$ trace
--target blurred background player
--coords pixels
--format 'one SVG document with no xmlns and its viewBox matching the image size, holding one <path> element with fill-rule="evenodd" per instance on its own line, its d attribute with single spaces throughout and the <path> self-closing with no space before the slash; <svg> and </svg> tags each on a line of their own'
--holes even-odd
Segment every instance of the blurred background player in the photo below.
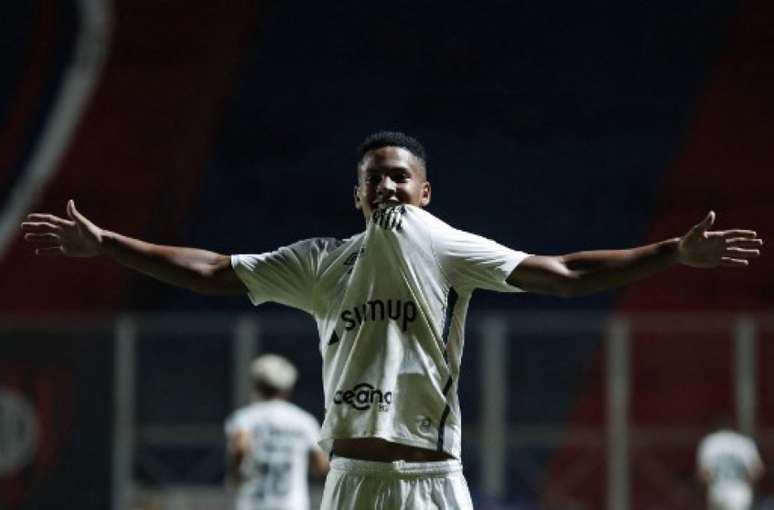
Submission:
<svg viewBox="0 0 774 510">
<path fill-rule="evenodd" d="M 272 354 L 267 354 L 254 359 L 251 370 L 255 399 L 252 403 L 235 411 L 226 422 L 225 429 L 227 441 L 227 485 L 236 488 L 236 510 L 304 510 L 309 508 L 308 470 L 320 477 L 328 472 L 328 457 L 316 444 L 320 427 L 315 417 L 288 401 L 297 378 L 297 370 L 286 358 Z"/>
<path fill-rule="evenodd" d="M 764 466 L 755 443 L 751 438 L 727 428 L 720 428 L 703 438 L 697 450 L 697 471 L 700 481 L 706 485 L 708 506 L 709 510 L 750 510 L 753 499 L 753 485 L 762 475 Z"/>
</svg>

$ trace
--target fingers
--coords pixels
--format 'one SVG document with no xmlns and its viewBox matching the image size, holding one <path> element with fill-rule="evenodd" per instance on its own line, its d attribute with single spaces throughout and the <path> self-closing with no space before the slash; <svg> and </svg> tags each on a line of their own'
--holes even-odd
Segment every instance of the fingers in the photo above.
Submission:
<svg viewBox="0 0 774 510">
<path fill-rule="evenodd" d="M 28 233 L 24 235 L 24 240 L 36 244 L 59 245 L 61 244 L 61 240 L 59 236 L 55 234 L 51 233 L 44 233 L 40 234 L 32 233 Z"/>
<path fill-rule="evenodd" d="M 760 256 L 760 251 L 757 249 L 748 249 L 736 247 L 730 247 L 725 249 L 725 253 L 731 256 L 736 257 L 740 257 L 751 258 Z"/>
<path fill-rule="evenodd" d="M 752 230 L 738 229 L 732 229 L 730 230 L 719 231 L 716 233 L 720 235 L 724 238 L 734 237 L 735 238 L 757 238 L 757 232 Z"/>
<path fill-rule="evenodd" d="M 35 255 L 42 256 L 56 256 L 63 255 L 63 250 L 61 246 L 57 246 L 53 247 L 49 247 L 39 248 L 35 249 Z"/>
<path fill-rule="evenodd" d="M 749 230 L 734 229 L 722 232 L 726 246 L 724 254 L 728 256 L 721 258 L 721 265 L 727 267 L 742 267 L 749 264 L 748 259 L 755 258 L 760 256 L 760 249 L 763 245 L 763 240 L 757 237 L 756 232 Z"/>
<path fill-rule="evenodd" d="M 753 249 L 760 248 L 763 244 L 763 240 L 758 238 L 726 238 L 725 241 L 726 245 L 730 247 L 749 248 Z"/>
<path fill-rule="evenodd" d="M 730 257 L 722 257 L 720 265 L 724 267 L 744 267 L 748 266 L 749 262 L 747 260 Z"/>
<path fill-rule="evenodd" d="M 76 222 L 81 224 L 86 223 L 86 218 L 77 210 L 75 205 L 74 200 L 70 199 L 67 204 L 66 210 L 69 218 Z"/>
<path fill-rule="evenodd" d="M 61 227 L 55 224 L 46 222 L 23 222 L 21 225 L 22 232 L 26 233 L 44 233 L 59 232 L 61 229 Z"/>
<path fill-rule="evenodd" d="M 706 230 L 710 228 L 714 224 L 716 216 L 714 211 L 709 211 L 706 217 L 696 226 L 702 230 Z"/>
<path fill-rule="evenodd" d="M 67 220 L 51 214 L 37 213 L 32 213 L 27 215 L 27 220 L 34 222 L 46 222 L 55 224 L 61 226 L 72 226 L 72 222 Z"/>
<path fill-rule="evenodd" d="M 714 224 L 715 219 L 715 215 L 714 211 L 709 211 L 708 213 L 702 221 L 695 225 L 689 230 L 688 235 L 692 237 L 699 237 L 706 238 L 713 234 L 706 231 Z"/>
</svg>

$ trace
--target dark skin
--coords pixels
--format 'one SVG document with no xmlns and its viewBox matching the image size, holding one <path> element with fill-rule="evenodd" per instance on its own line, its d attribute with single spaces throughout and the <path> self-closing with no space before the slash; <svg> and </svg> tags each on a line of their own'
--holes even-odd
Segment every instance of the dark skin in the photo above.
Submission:
<svg viewBox="0 0 774 510">
<path fill-rule="evenodd" d="M 406 149 L 394 147 L 385 147 L 368 152 L 358 166 L 358 182 L 354 189 L 355 207 L 362 211 L 366 224 L 375 210 L 402 204 L 408 204 L 420 207 L 425 207 L 430 203 L 431 193 L 430 183 L 427 179 L 425 165 L 421 160 L 415 157 Z"/>
<path fill-rule="evenodd" d="M 754 231 L 745 229 L 710 231 L 716 216 L 711 211 L 704 219 L 679 237 L 629 249 L 585 251 L 558 255 L 532 255 L 525 259 L 507 278 L 507 283 L 530 292 L 566 297 L 588 294 L 625 285 L 679 264 L 697 268 L 746 267 L 751 259 L 759 256 L 763 242 Z M 25 240 L 36 246 L 35 255 L 63 255 L 75 257 L 107 256 L 130 268 L 171 284 L 207 294 L 244 294 L 247 289 L 232 269 L 229 256 L 198 249 L 151 244 L 102 229 L 78 212 L 73 201 L 68 201 L 66 219 L 50 214 L 31 214 L 22 225 Z M 424 207 L 430 203 L 431 189 L 424 163 L 405 148 L 388 146 L 369 151 L 358 164 L 358 182 L 354 189 L 355 207 L 362 211 L 366 224 L 376 209 L 402 204 Z M 335 455 L 367 460 L 386 461 L 398 460 L 429 461 L 447 458 L 446 454 L 374 439 L 347 439 L 334 442 Z"/>
</svg>

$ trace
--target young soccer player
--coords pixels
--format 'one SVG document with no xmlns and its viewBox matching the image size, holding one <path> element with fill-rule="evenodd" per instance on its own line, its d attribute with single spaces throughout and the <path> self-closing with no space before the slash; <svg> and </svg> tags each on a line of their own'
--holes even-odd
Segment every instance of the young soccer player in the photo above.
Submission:
<svg viewBox="0 0 774 510">
<path fill-rule="evenodd" d="M 251 365 L 251 372 L 255 401 L 235 411 L 225 424 L 227 443 L 227 484 L 237 487 L 235 510 L 309 510 L 309 492 L 306 473 L 310 470 L 317 476 L 322 476 L 328 472 L 328 457 L 317 445 L 320 427 L 316 419 L 310 414 L 288 401 L 297 378 L 297 370 L 286 358 L 273 354 L 265 354 L 255 359 Z"/>
<path fill-rule="evenodd" d="M 697 450 L 696 463 L 699 480 L 707 487 L 707 510 L 751 510 L 754 494 L 753 485 L 763 474 L 764 466 L 757 447 L 753 439 L 729 428 L 722 428 L 712 432 L 703 438 Z"/>
<path fill-rule="evenodd" d="M 577 252 L 558 256 L 531 255 L 505 247 L 491 240 L 453 228 L 425 210 L 431 199 L 424 149 L 418 141 L 402 133 L 382 132 L 370 136 L 360 145 L 353 205 L 364 214 L 365 230 L 347 239 L 313 238 L 258 255 L 224 255 L 202 250 L 151 244 L 102 229 L 81 214 L 71 200 L 67 206 L 67 219 L 48 214 L 32 214 L 22 226 L 26 239 L 38 245 L 36 255 L 103 256 L 168 283 L 211 294 L 246 293 L 255 306 L 271 300 L 307 311 L 316 319 L 322 353 L 326 412 L 319 443 L 334 456 L 323 495 L 323 509 L 378 507 L 388 509 L 415 508 L 472 509 L 460 461 L 461 424 L 457 388 L 466 312 L 473 289 L 481 288 L 505 292 L 527 291 L 563 296 L 582 295 L 630 283 L 677 264 L 706 268 L 722 266 L 743 267 L 758 254 L 762 241 L 751 230 L 710 231 L 716 215 L 712 212 L 681 236 L 632 249 Z"/>
</svg>

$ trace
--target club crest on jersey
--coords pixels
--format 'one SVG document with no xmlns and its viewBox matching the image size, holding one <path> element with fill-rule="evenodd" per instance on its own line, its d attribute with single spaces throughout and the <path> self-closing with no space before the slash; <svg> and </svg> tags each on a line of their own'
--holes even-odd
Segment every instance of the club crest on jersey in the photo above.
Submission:
<svg viewBox="0 0 774 510">
<path fill-rule="evenodd" d="M 385 209 L 381 209 L 374 212 L 372 216 L 372 221 L 377 225 L 386 230 L 394 230 L 401 231 L 403 216 L 406 210 L 405 206 L 401 205 L 402 206 L 389 207 Z"/>
<path fill-rule="evenodd" d="M 368 383 L 359 383 L 350 390 L 337 390 L 334 396 L 334 404 L 339 405 L 348 405 L 357 410 L 363 411 L 368 410 L 373 406 L 376 405 L 379 412 L 388 412 L 392 399 L 393 391 L 383 391 L 375 387 Z"/>
<path fill-rule="evenodd" d="M 347 270 L 347 274 L 351 274 L 353 270 L 359 256 L 365 252 L 365 248 L 361 247 L 357 252 L 353 252 L 347 257 L 343 263 L 344 266 L 348 268 Z"/>
</svg>

